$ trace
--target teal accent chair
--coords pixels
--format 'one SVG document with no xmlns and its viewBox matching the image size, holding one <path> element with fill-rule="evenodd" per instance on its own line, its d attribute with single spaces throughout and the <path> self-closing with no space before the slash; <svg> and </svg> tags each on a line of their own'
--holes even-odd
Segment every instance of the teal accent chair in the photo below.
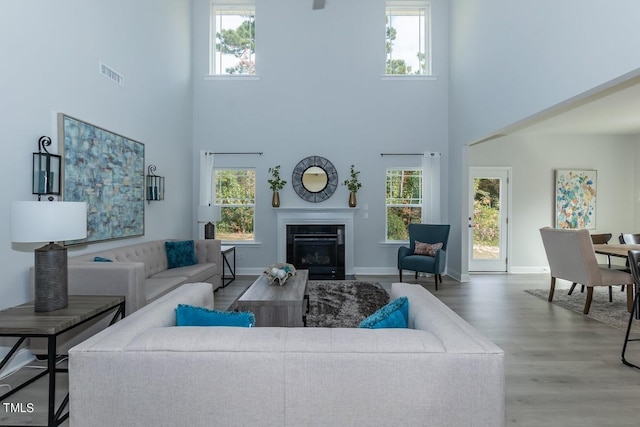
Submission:
<svg viewBox="0 0 640 427">
<path fill-rule="evenodd" d="M 415 271 L 416 280 L 419 272 L 429 273 L 434 275 L 435 281 L 435 289 L 437 292 L 438 286 L 438 282 L 442 283 L 442 279 L 441 275 L 444 271 L 446 262 L 446 253 L 448 238 L 450 230 L 450 225 L 446 224 L 410 224 L 408 229 L 409 235 L 410 246 L 401 246 L 398 250 L 398 260 L 397 262 L 400 282 L 402 282 L 402 276 L 403 270 L 408 270 Z M 415 244 L 416 239 L 419 242 L 432 244 L 439 243 L 443 244 L 442 249 L 437 251 L 434 257 L 414 254 Z"/>
</svg>

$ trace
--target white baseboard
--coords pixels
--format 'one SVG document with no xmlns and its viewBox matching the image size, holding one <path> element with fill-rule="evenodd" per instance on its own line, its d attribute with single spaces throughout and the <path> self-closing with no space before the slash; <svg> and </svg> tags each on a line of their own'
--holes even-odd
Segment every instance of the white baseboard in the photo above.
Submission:
<svg viewBox="0 0 640 427">
<path fill-rule="evenodd" d="M 515 266 L 517 267 L 512 266 L 510 270 L 510 274 L 534 274 L 549 273 L 549 266 L 531 266 L 533 267 L 527 266 Z"/>
<path fill-rule="evenodd" d="M 0 371 L 0 380 L 12 374 L 16 371 L 22 367 L 35 360 L 35 356 L 32 354 L 28 348 L 21 348 L 15 353 L 9 361 L 7 365 Z M 0 347 L 0 359 L 2 359 L 10 352 L 10 347 Z"/>
<path fill-rule="evenodd" d="M 463 274 L 458 271 L 454 270 L 450 269 L 452 268 L 447 267 L 444 274 L 453 279 L 458 281 L 462 283 L 465 283 L 470 281 L 470 276 L 467 272 L 467 274 Z"/>
<path fill-rule="evenodd" d="M 264 268 L 252 268 L 248 267 L 250 268 L 238 268 L 236 271 L 236 275 L 237 275 L 244 276 L 242 275 L 251 276 L 257 276 L 263 273 L 264 272 Z"/>
<path fill-rule="evenodd" d="M 399 280 L 399 276 L 398 269 L 394 267 L 358 267 L 353 270 L 356 275 L 388 275 L 395 276 Z M 447 268 L 442 274 L 451 278 L 457 281 L 464 282 L 469 280 L 469 275 L 461 275 Z M 414 272 L 408 270 L 404 270 L 403 276 L 409 277 L 413 277 Z M 432 276 L 432 274 L 425 274 L 428 276 Z"/>
<path fill-rule="evenodd" d="M 357 274 L 364 275 L 394 275 L 398 278 L 398 269 L 394 267 L 354 267 L 354 274 L 359 275 Z"/>
<path fill-rule="evenodd" d="M 398 270 L 394 267 L 355 267 L 353 274 L 368 275 L 393 275 L 398 276 Z M 548 266 L 512 266 L 509 273 L 512 274 L 536 274 L 549 273 L 549 269 Z M 470 274 L 462 274 L 454 270 L 447 268 L 443 274 L 448 276 L 453 279 L 463 283 L 470 281 Z M 237 275 L 241 275 L 256 276 L 262 274 L 264 270 L 261 268 L 239 268 L 236 272 Z M 406 270 L 406 274 L 412 274 L 410 271 Z"/>
<path fill-rule="evenodd" d="M 395 267 L 356 267 L 352 273 L 356 275 L 385 275 L 396 276 L 399 281 L 398 269 Z M 250 276 L 254 275 L 256 276 L 262 274 L 265 270 L 262 268 L 256 268 L 247 267 L 243 268 L 239 268 L 235 271 L 237 275 L 246 275 Z M 468 281 L 468 274 L 466 280 L 460 280 L 460 275 L 453 275 L 447 269 L 443 274 L 460 281 Z M 405 270 L 405 274 L 413 275 L 413 271 Z"/>
<path fill-rule="evenodd" d="M 393 267 L 373 267 L 369 268 L 365 267 L 366 268 L 354 268 L 353 274 L 368 275 L 394 275 L 398 276 L 398 272 L 397 268 Z M 259 275 L 264 272 L 264 268 L 256 268 L 247 267 L 243 268 L 238 268 L 236 272 L 237 275 Z"/>
</svg>

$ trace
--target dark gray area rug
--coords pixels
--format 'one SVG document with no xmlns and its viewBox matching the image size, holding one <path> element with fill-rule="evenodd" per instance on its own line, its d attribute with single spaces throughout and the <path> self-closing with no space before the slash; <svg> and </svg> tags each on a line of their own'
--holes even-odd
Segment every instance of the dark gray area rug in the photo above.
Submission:
<svg viewBox="0 0 640 427">
<path fill-rule="evenodd" d="M 552 303 L 575 312 L 579 314 L 622 330 L 626 330 L 628 323 L 630 314 L 627 310 L 626 299 L 626 292 L 621 292 L 619 287 L 613 287 L 613 302 L 609 302 L 608 291 L 608 287 L 594 287 L 594 295 L 588 315 L 583 314 L 584 306 L 586 298 L 586 292 L 580 292 L 579 284 L 571 295 L 568 295 L 568 289 L 556 288 Z M 524 291 L 546 301 L 548 300 L 549 289 L 529 289 Z M 634 332 L 640 332 L 640 320 L 634 319 L 632 330 Z"/>
<path fill-rule="evenodd" d="M 360 281 L 308 281 L 307 292 L 309 296 L 309 312 L 306 318 L 306 327 L 322 327 L 339 328 L 358 327 L 361 321 L 389 302 L 389 295 L 380 283 Z"/>
</svg>

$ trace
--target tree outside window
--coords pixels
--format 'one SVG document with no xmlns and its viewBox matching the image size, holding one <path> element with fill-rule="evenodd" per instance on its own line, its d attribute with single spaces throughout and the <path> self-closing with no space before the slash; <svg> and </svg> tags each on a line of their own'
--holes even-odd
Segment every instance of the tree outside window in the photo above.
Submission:
<svg viewBox="0 0 640 427">
<path fill-rule="evenodd" d="M 255 8 L 251 6 L 237 7 L 214 5 L 212 16 L 212 32 L 214 36 L 212 42 L 212 56 L 211 63 L 212 74 L 219 75 L 255 75 Z"/>
<path fill-rule="evenodd" d="M 385 40 L 386 62 L 386 75 L 427 75 L 431 73 L 430 54 L 428 47 L 430 36 L 430 25 L 429 3 L 420 1 L 410 2 L 403 2 L 388 0 L 386 10 L 386 36 Z"/>
<path fill-rule="evenodd" d="M 473 216 L 474 232 L 474 247 L 492 248 L 491 252 L 494 256 L 482 254 L 484 258 L 491 257 L 495 257 L 499 250 L 500 241 L 500 188 L 501 180 L 492 178 L 475 178 L 473 183 L 474 189 Z"/>
<path fill-rule="evenodd" d="M 386 173 L 386 239 L 392 241 L 406 241 L 409 239 L 408 232 L 408 225 L 411 223 L 422 223 L 422 206 L 423 202 L 422 187 L 422 169 L 406 169 L 388 169 Z"/>
<path fill-rule="evenodd" d="M 214 174 L 215 204 L 221 206 L 221 218 L 217 223 L 217 238 L 224 241 L 254 241 L 255 203 L 255 169 L 216 169 Z"/>
</svg>

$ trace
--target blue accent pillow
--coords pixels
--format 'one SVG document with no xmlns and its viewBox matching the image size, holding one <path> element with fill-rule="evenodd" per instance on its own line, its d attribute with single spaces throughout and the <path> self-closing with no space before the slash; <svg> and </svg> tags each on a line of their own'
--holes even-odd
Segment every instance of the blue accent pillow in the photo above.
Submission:
<svg viewBox="0 0 640 427">
<path fill-rule="evenodd" d="M 401 297 L 393 301 L 382 307 L 373 314 L 362 321 L 359 326 L 361 328 L 369 328 L 373 329 L 382 328 L 408 328 L 408 315 L 409 303 L 407 297 Z"/>
<path fill-rule="evenodd" d="M 98 256 L 95 256 L 93 260 L 95 262 L 114 262 L 110 259 Z"/>
<path fill-rule="evenodd" d="M 186 241 L 177 241 L 165 242 L 165 247 L 169 269 L 174 268 L 194 265 L 198 263 L 195 253 L 194 240 L 188 240 Z"/>
<path fill-rule="evenodd" d="M 176 326 L 224 326 L 251 327 L 255 326 L 255 317 L 253 313 L 249 312 L 237 312 L 212 310 L 204 307 L 200 307 L 182 304 L 179 304 L 176 310 Z"/>
</svg>

